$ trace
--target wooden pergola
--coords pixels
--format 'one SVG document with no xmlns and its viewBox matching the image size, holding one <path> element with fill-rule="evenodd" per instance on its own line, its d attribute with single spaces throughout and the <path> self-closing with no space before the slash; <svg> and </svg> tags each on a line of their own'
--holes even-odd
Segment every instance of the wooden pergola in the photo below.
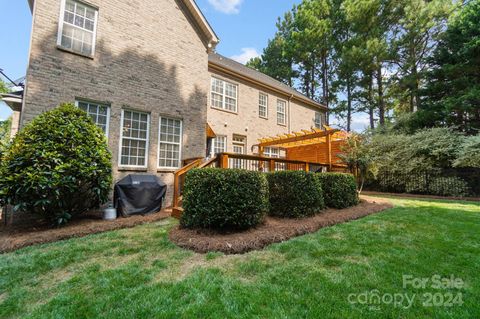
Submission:
<svg viewBox="0 0 480 319">
<path fill-rule="evenodd" d="M 331 167 L 344 167 L 345 165 L 339 163 L 341 159 L 337 156 L 341 151 L 341 145 L 345 143 L 345 139 L 349 136 L 347 132 L 332 128 L 324 125 L 324 129 L 313 128 L 310 130 L 303 130 L 296 132 L 269 137 L 259 139 L 259 144 L 255 145 L 259 147 L 259 155 L 263 156 L 265 147 L 276 147 L 286 150 L 286 160 L 298 160 L 321 164 L 326 164 Z"/>
</svg>

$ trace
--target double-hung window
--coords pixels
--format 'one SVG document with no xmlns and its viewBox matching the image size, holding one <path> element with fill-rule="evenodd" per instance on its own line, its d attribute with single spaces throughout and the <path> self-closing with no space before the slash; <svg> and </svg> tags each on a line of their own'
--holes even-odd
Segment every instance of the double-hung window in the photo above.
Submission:
<svg viewBox="0 0 480 319">
<path fill-rule="evenodd" d="M 259 117 L 264 118 L 268 118 L 268 95 L 263 93 L 259 93 Z"/>
<path fill-rule="evenodd" d="M 93 56 L 95 45 L 96 30 L 98 17 L 98 10 L 77 0 L 62 0 L 61 14 L 59 24 L 59 28 L 57 42 L 59 46 L 87 56 Z"/>
<path fill-rule="evenodd" d="M 264 156 L 275 158 L 280 158 L 280 149 L 275 147 L 265 147 L 264 152 Z"/>
<path fill-rule="evenodd" d="M 225 136 L 218 136 L 212 140 L 212 155 L 213 155 L 225 152 L 227 151 L 227 137 Z"/>
<path fill-rule="evenodd" d="M 319 112 L 315 112 L 315 116 L 314 123 L 315 128 L 322 128 L 322 114 Z"/>
<path fill-rule="evenodd" d="M 150 117 L 148 113 L 139 112 L 128 110 L 122 110 L 122 123 L 120 153 L 120 166 L 147 167 L 147 160 L 149 133 Z"/>
<path fill-rule="evenodd" d="M 237 85 L 226 81 L 215 78 L 212 78 L 211 85 L 211 106 L 233 112 L 237 112 L 237 93 L 238 89 Z"/>
<path fill-rule="evenodd" d="M 182 120 L 173 118 L 160 117 L 159 132 L 159 157 L 158 168 L 179 168 L 181 165 L 182 132 Z"/>
<path fill-rule="evenodd" d="M 75 101 L 76 106 L 83 110 L 90 116 L 93 121 L 105 134 L 108 138 L 109 123 L 110 111 L 110 106 L 98 103 L 83 101 L 79 101 Z"/>
<path fill-rule="evenodd" d="M 277 124 L 282 125 L 286 125 L 286 101 L 281 100 L 277 100 Z"/>
</svg>

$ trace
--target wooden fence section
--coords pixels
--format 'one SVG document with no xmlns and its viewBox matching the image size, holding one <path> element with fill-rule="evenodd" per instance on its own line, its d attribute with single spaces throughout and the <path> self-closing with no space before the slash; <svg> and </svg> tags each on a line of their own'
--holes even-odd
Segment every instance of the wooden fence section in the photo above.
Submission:
<svg viewBox="0 0 480 319">
<path fill-rule="evenodd" d="M 178 218 L 182 213 L 181 203 L 182 201 L 182 192 L 186 174 L 193 168 L 198 168 L 213 167 L 225 169 L 241 169 L 253 171 L 269 172 L 278 171 L 284 171 L 288 170 L 295 171 L 320 172 L 333 171 L 346 171 L 346 165 L 330 164 L 325 164 L 280 158 L 275 158 L 260 156 L 231 153 L 221 153 L 209 160 L 203 159 L 193 159 L 185 162 L 185 166 L 175 172 L 174 177 L 174 196 L 172 205 L 173 209 L 172 215 Z"/>
</svg>

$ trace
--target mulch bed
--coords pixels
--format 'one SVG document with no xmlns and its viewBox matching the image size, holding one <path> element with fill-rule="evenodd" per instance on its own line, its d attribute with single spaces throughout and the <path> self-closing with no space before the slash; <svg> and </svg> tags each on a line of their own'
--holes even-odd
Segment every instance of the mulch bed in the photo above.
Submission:
<svg viewBox="0 0 480 319">
<path fill-rule="evenodd" d="M 111 221 L 106 221 L 102 219 L 102 212 L 95 211 L 82 215 L 77 218 L 72 220 L 67 226 L 59 228 L 53 228 L 47 224 L 39 224 L 38 221 L 26 223 L 16 226 L 8 226 L 0 227 L 0 253 L 12 251 L 24 247 L 36 244 L 53 242 L 75 237 L 81 237 L 97 233 L 114 230 L 133 227 L 139 225 L 158 221 L 170 217 L 170 210 L 164 210 L 158 213 L 143 216 L 139 215 L 126 218 L 121 218 Z"/>
<path fill-rule="evenodd" d="M 364 191 L 361 193 L 370 196 L 385 196 L 400 197 L 409 198 L 428 199 L 449 200 L 454 200 L 473 201 L 475 202 L 480 201 L 480 198 L 476 197 L 453 197 L 451 196 L 447 197 L 445 196 L 427 195 L 412 194 L 406 193 L 392 193 L 384 192 L 368 191 Z"/>
<path fill-rule="evenodd" d="M 169 235 L 171 241 L 181 247 L 201 253 L 214 252 L 222 252 L 228 254 L 239 254 L 254 250 L 261 249 L 270 244 L 284 241 L 294 237 L 317 231 L 321 228 L 353 220 L 394 207 L 389 201 L 384 199 L 371 198 L 362 196 L 360 204 L 354 207 L 340 210 L 334 209 L 328 209 L 321 213 L 311 217 L 300 219 L 286 219 L 267 217 L 264 223 L 256 228 L 241 232 L 229 233 L 220 233 L 213 231 L 181 229 L 178 226 L 172 229 Z"/>
</svg>

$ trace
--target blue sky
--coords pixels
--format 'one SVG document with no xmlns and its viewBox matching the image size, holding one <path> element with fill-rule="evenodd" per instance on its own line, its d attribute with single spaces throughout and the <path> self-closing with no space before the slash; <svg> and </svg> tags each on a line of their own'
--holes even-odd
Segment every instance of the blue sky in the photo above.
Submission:
<svg viewBox="0 0 480 319">
<path fill-rule="evenodd" d="M 299 4 L 302 0 L 197 0 L 198 5 L 220 38 L 220 43 L 217 49 L 219 53 L 243 62 L 260 53 L 275 32 L 277 18 L 292 8 L 294 4 Z M 24 76 L 27 67 L 31 21 L 31 14 L 26 0 L 0 0 L 0 38 L 2 42 L 0 49 L 0 66 L 11 78 L 15 79 Z M 367 117 L 357 115 L 355 119 L 354 128 L 362 129 Z M 10 109 L 0 101 L 0 119 L 5 119 L 10 113 Z"/>
</svg>

